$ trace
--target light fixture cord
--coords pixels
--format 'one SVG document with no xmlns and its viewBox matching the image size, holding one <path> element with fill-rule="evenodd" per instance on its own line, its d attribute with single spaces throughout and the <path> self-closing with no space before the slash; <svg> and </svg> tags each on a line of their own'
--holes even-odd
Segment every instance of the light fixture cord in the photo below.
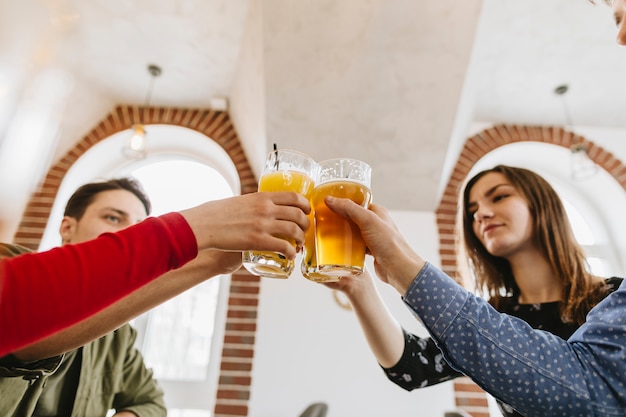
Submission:
<svg viewBox="0 0 626 417">
<path fill-rule="evenodd" d="M 161 68 L 155 65 L 148 65 L 148 71 L 151 76 L 148 89 L 145 100 L 143 116 L 144 116 L 147 109 L 150 104 L 155 82 L 156 77 L 161 76 Z M 141 117 L 144 118 L 146 117 Z"/>
<path fill-rule="evenodd" d="M 151 75 L 151 77 L 147 94 L 146 93 L 145 103 L 144 107 L 146 108 L 148 107 L 150 103 L 153 90 L 156 76 L 155 75 Z"/>
<path fill-rule="evenodd" d="M 564 114 L 565 118 L 566 127 L 572 129 L 573 125 L 571 114 L 565 97 L 569 89 L 568 84 L 564 84 L 559 86 L 554 90 L 555 94 L 559 95 L 561 99 Z M 575 136 L 574 138 L 574 142 L 573 146 L 580 146 L 583 142 Z"/>
<path fill-rule="evenodd" d="M 572 120 L 566 100 L 563 94 L 561 97 L 564 112 L 566 124 L 571 128 L 572 126 Z"/>
</svg>

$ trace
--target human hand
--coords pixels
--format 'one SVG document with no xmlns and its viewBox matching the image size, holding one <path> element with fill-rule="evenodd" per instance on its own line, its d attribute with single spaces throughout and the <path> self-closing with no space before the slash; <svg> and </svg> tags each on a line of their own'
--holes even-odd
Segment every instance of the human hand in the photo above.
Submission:
<svg viewBox="0 0 626 417">
<path fill-rule="evenodd" d="M 390 284 L 398 291 L 403 294 L 426 262 L 415 253 L 396 226 L 387 210 L 379 205 L 373 204 L 367 209 L 360 206 L 348 199 L 331 197 L 326 197 L 325 202 L 330 209 L 354 222 L 360 228 L 362 236 L 367 246 L 369 254 L 373 256 L 376 274 L 382 281 Z"/>
<path fill-rule="evenodd" d="M 367 298 L 368 295 L 376 291 L 377 292 L 373 278 L 365 269 L 361 275 L 353 275 L 341 277 L 340 281 L 326 282 L 321 282 L 321 284 L 333 290 L 339 291 L 345 294 L 346 296 L 353 304 Z"/>
<path fill-rule="evenodd" d="M 210 265 L 211 276 L 212 275 L 231 274 L 238 270 L 242 265 L 242 256 L 240 251 L 225 251 L 214 249 L 205 249 L 207 250 L 200 251 L 198 257 L 204 257 L 205 261 L 205 264 Z"/>
<path fill-rule="evenodd" d="M 259 192 L 208 202 L 188 210 L 181 211 L 195 234 L 199 249 L 218 249 L 228 251 L 238 251 L 251 250 L 279 252 L 291 259 L 296 257 L 296 249 L 286 239 L 295 240 L 297 248 L 304 244 L 304 234 L 309 225 L 306 215 L 311 209 L 307 199 L 294 192 Z"/>
</svg>

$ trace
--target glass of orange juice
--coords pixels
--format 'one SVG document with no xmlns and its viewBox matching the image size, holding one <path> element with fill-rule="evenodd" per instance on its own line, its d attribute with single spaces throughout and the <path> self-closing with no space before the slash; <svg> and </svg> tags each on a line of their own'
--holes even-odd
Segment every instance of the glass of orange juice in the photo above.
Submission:
<svg viewBox="0 0 626 417">
<path fill-rule="evenodd" d="M 258 192 L 294 191 L 309 199 L 313 189 L 318 167 L 314 160 L 301 152 L 285 149 L 278 149 L 268 154 L 259 183 Z M 281 253 L 272 252 L 244 251 L 242 257 L 243 266 L 253 274 L 265 277 L 278 278 L 289 278 L 294 268 L 294 261 L 287 258 Z"/>
<path fill-rule="evenodd" d="M 316 273 L 326 277 L 336 277 L 336 281 L 342 276 L 359 275 L 363 272 L 366 247 L 359 229 L 353 222 L 330 210 L 323 201 L 326 196 L 332 196 L 342 198 L 348 198 L 360 205 L 367 208 L 370 203 L 372 196 L 370 185 L 371 179 L 371 167 L 366 163 L 357 159 L 340 158 L 323 161 L 319 163 L 319 169 L 318 180 L 311 196 L 311 204 L 314 211 L 315 249 Z"/>
</svg>

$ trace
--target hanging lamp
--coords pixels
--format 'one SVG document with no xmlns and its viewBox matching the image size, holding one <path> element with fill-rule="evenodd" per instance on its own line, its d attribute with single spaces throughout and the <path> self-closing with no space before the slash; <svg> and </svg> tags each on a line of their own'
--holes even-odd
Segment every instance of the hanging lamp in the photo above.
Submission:
<svg viewBox="0 0 626 417">
<path fill-rule="evenodd" d="M 144 120 L 140 120 L 140 122 L 132 126 L 132 133 L 127 144 L 123 149 L 123 154 L 128 157 L 134 159 L 141 159 L 146 157 L 147 153 L 147 134 L 144 122 Z M 156 77 L 160 76 L 161 72 L 161 68 L 159 66 L 151 64 L 147 68 L 151 78 L 142 113 L 143 115 L 149 106 Z"/>
<path fill-rule="evenodd" d="M 570 174 L 573 179 L 578 181 L 590 178 L 596 174 L 597 170 L 597 166 L 591 159 L 588 154 L 586 145 L 579 138 L 570 147 L 571 154 L 570 163 Z M 565 98 L 566 93 L 569 91 L 569 87 L 566 83 L 555 88 L 554 93 L 561 97 L 567 127 L 572 127 L 572 121 Z"/>
</svg>

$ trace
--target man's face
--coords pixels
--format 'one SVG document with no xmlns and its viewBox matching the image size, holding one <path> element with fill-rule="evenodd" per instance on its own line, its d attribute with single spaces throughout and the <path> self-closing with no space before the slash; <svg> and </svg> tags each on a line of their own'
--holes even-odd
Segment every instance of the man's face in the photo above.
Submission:
<svg viewBox="0 0 626 417">
<path fill-rule="evenodd" d="M 107 232 L 115 232 L 140 222 L 146 218 L 147 214 L 141 201 L 131 192 L 124 190 L 109 190 L 97 194 L 92 202 L 86 209 L 84 214 L 80 220 L 68 216 L 64 217 L 60 228 L 63 244 L 70 243 L 78 243 L 96 238 L 101 234 Z"/>
<path fill-rule="evenodd" d="M 626 16 L 626 0 L 613 0 L 613 9 L 616 25 L 618 29 L 617 40 L 618 44 L 626 46 L 626 22 L 625 24 Z"/>
</svg>

